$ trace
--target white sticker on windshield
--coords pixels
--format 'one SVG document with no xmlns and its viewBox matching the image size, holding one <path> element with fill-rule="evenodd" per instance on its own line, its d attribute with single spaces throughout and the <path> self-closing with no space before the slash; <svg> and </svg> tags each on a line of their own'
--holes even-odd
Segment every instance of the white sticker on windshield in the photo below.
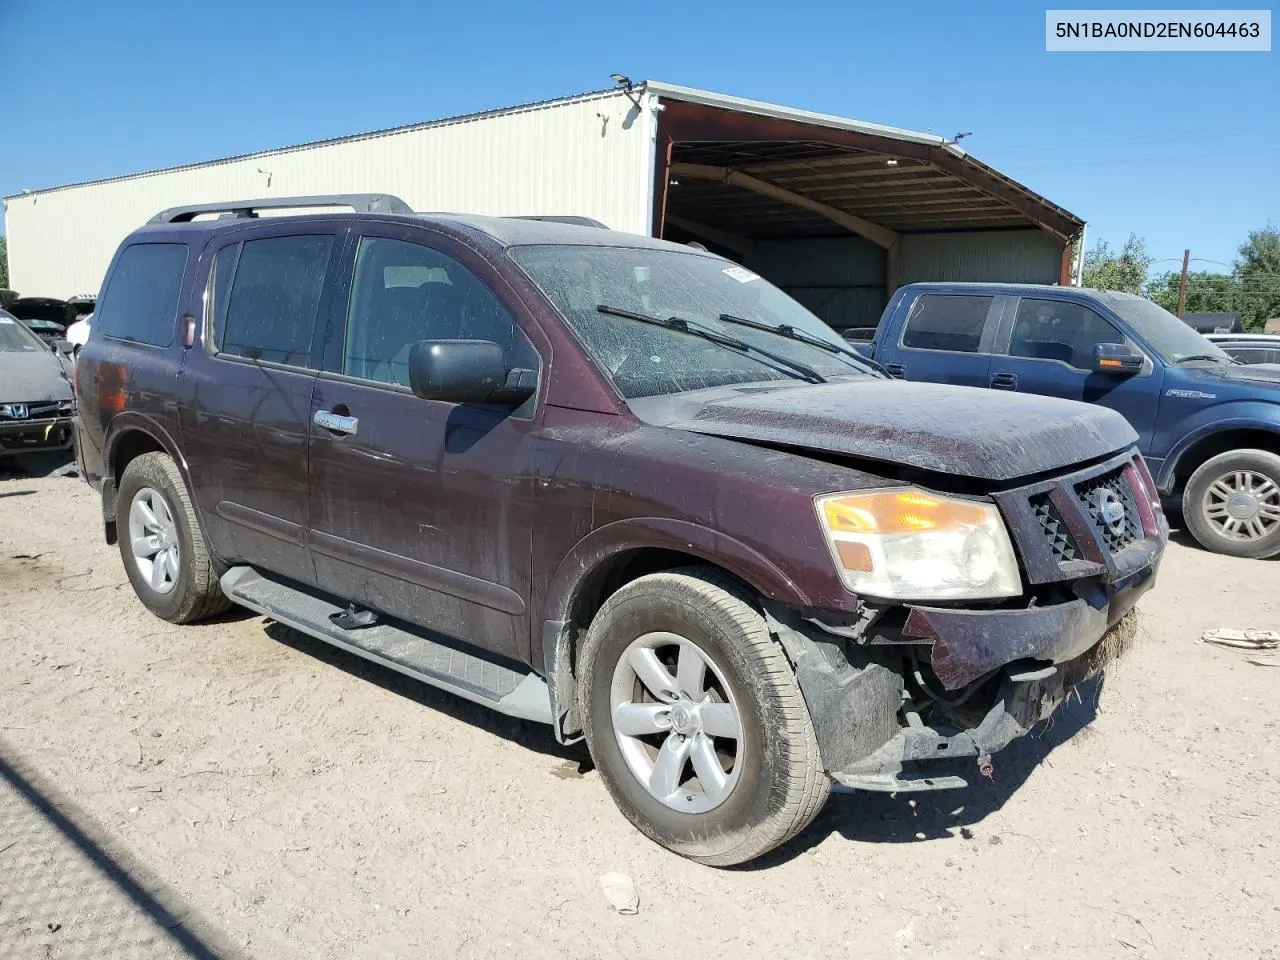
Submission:
<svg viewBox="0 0 1280 960">
<path fill-rule="evenodd" d="M 13 325 L 14 321 L 6 317 L 0 317 L 0 323 L 11 325 Z"/>
<path fill-rule="evenodd" d="M 747 283 L 760 278 L 759 276 L 751 271 L 739 266 L 723 269 L 723 273 L 741 283 Z"/>
</svg>

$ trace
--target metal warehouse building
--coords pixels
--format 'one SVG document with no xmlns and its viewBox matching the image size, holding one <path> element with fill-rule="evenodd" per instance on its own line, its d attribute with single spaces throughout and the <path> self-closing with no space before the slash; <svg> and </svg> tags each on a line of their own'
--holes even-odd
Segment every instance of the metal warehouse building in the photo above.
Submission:
<svg viewBox="0 0 1280 960">
<path fill-rule="evenodd" d="M 98 289 L 114 249 L 125 235 L 163 208 L 183 204 L 263 197 L 364 192 L 395 194 L 416 210 L 506 215 L 584 215 L 623 231 L 702 243 L 771 279 L 836 327 L 873 325 L 892 290 L 904 283 L 926 279 L 1071 283 L 1072 243 L 1084 233 L 1082 220 L 978 160 L 943 137 L 648 81 L 584 95 L 5 197 L 11 285 L 24 295 L 65 297 Z"/>
</svg>

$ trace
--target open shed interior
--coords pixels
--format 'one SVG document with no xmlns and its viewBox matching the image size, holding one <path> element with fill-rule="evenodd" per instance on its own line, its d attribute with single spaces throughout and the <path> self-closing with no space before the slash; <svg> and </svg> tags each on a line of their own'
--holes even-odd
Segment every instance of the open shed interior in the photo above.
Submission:
<svg viewBox="0 0 1280 960">
<path fill-rule="evenodd" d="M 920 281 L 1070 282 L 1071 248 L 1084 222 L 937 137 L 932 143 L 904 131 L 835 129 L 816 122 L 753 115 L 748 112 L 666 100 L 659 127 L 660 157 L 655 208 L 655 233 L 678 242 L 696 241 L 744 265 L 781 287 L 837 329 L 874 327 L 888 299 L 901 284 Z"/>
</svg>

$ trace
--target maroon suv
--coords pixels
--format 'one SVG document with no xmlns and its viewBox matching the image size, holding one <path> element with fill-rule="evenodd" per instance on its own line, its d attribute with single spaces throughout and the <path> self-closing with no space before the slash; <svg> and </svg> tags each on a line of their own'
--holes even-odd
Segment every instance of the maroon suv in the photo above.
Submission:
<svg viewBox="0 0 1280 960">
<path fill-rule="evenodd" d="M 78 447 L 83 474 L 101 490 L 104 521 L 140 600 L 163 619 L 189 623 L 236 602 L 366 658 L 511 715 L 549 723 L 562 743 L 583 738 L 620 809 L 641 831 L 675 852 L 713 865 L 744 862 L 795 836 L 821 809 L 832 782 L 888 792 L 956 787 L 1055 707 L 1121 644 L 1135 600 L 1152 585 L 1168 530 L 1132 430 L 1114 411 L 1066 401 L 886 379 L 813 315 L 749 270 L 704 251 L 555 219 L 416 215 L 395 198 L 362 195 L 237 203 L 167 210 L 126 239 L 113 260 L 79 369 Z M 256 217 L 259 208 L 349 205 L 355 213 Z"/>
</svg>

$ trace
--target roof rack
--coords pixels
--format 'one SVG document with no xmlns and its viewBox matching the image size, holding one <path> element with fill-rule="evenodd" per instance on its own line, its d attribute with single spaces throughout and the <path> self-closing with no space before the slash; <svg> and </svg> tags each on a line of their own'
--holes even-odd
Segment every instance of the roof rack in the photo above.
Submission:
<svg viewBox="0 0 1280 960">
<path fill-rule="evenodd" d="M 325 195 L 271 198 L 180 206 L 166 209 L 152 217 L 148 222 L 152 224 L 190 222 L 200 214 L 216 214 L 234 219 L 255 218 L 258 210 L 328 207 L 334 206 L 349 207 L 358 213 L 413 214 L 412 209 L 400 198 L 386 194 L 335 194 Z"/>
<path fill-rule="evenodd" d="M 608 229 L 607 225 L 598 220 L 584 216 L 566 215 L 525 215 L 523 216 L 512 216 L 507 219 L 515 219 L 561 223 L 574 225 L 587 226 L 604 229 Z"/>
</svg>

